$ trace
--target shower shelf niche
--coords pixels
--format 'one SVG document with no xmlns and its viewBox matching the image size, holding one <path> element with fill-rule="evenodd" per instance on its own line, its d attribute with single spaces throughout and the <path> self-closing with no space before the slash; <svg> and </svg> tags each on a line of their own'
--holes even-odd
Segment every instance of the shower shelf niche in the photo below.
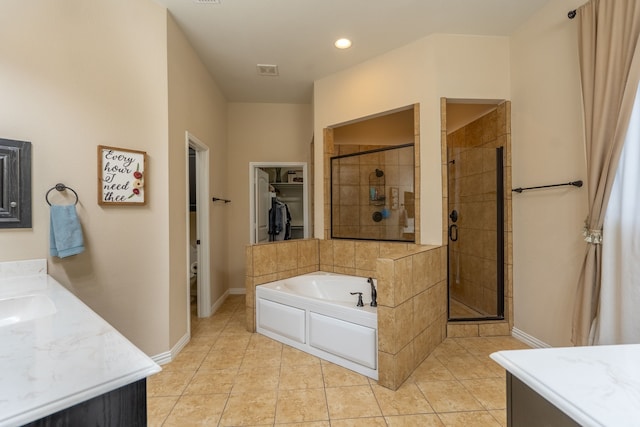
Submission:
<svg viewBox="0 0 640 427">
<path fill-rule="evenodd" d="M 370 205 L 385 205 L 385 178 L 384 173 L 381 169 L 377 169 L 369 174 L 369 201 Z"/>
</svg>

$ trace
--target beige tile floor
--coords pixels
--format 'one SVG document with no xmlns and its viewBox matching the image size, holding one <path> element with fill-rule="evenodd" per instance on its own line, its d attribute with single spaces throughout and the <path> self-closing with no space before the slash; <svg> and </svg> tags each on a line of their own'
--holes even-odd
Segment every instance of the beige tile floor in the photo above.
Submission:
<svg viewBox="0 0 640 427">
<path fill-rule="evenodd" d="M 450 309 L 450 318 L 467 318 L 486 317 L 486 316 L 470 307 L 452 298 L 451 297 L 449 311 Z"/>
<path fill-rule="evenodd" d="M 400 389 L 394 392 L 377 385 L 376 381 L 257 334 L 247 333 L 244 323 L 244 297 L 232 295 L 210 319 L 192 319 L 192 339 L 174 361 L 163 366 L 163 371 L 147 379 L 149 426 L 272 426 L 339 427 L 368 426 L 506 426 L 505 401 L 505 372 L 487 356 L 493 351 L 527 347 L 511 337 L 448 338 L 422 363 Z"/>
</svg>

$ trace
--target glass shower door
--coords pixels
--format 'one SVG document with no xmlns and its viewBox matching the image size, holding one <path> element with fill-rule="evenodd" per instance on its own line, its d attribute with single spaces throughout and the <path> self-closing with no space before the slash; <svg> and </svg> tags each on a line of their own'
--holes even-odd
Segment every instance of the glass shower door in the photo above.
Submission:
<svg viewBox="0 0 640 427">
<path fill-rule="evenodd" d="M 456 146 L 449 146 L 448 177 L 448 268 L 449 320 L 490 319 L 504 319 L 504 199 L 503 176 L 503 148 L 478 146 L 474 147 Z"/>
</svg>

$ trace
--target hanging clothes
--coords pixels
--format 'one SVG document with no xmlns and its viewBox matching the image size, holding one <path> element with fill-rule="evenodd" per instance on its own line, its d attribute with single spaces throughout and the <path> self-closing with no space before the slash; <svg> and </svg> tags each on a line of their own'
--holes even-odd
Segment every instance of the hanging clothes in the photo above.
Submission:
<svg viewBox="0 0 640 427">
<path fill-rule="evenodd" d="M 269 235 L 269 241 L 279 241 L 291 239 L 291 216 L 287 205 L 274 197 L 272 200 L 272 204 L 269 213 L 269 227 L 268 231 Z"/>
<path fill-rule="evenodd" d="M 286 218 L 286 220 L 284 228 L 284 236 L 283 240 L 290 240 L 291 238 L 291 217 L 289 209 L 287 205 L 285 203 L 284 207 Z"/>
</svg>

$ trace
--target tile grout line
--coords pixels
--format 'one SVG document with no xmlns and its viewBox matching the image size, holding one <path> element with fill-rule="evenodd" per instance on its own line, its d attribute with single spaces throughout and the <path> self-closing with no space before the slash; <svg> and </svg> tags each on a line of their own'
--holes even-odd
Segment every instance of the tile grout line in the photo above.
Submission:
<svg viewBox="0 0 640 427">
<path fill-rule="evenodd" d="M 463 382 L 464 381 L 457 378 L 437 356 L 435 356 L 444 367 L 450 373 L 457 383 L 459 383 L 484 410 L 485 411 L 470 410 L 466 411 L 438 412 L 435 413 L 442 424 L 445 420 L 441 416 L 441 414 L 453 413 L 474 412 L 486 412 L 497 424 L 501 425 L 500 421 L 496 419 L 496 418 L 490 411 L 475 395 Z M 483 362 L 480 357 L 474 354 L 467 348 L 463 346 L 458 342 L 459 340 L 454 339 L 454 341 L 464 349 L 467 354 L 473 357 L 473 359 L 479 362 Z M 495 377 L 489 377 L 485 378 L 477 378 L 480 379 L 484 379 L 497 378 Z"/>
<path fill-rule="evenodd" d="M 228 407 L 232 392 L 235 385 L 236 379 L 243 361 L 244 361 L 244 355 L 246 355 L 246 348 L 243 355 L 243 359 L 240 363 L 240 366 L 237 367 L 233 382 L 229 390 L 226 394 L 225 404 L 224 404 L 217 421 L 217 426 L 221 426 L 223 416 L 225 411 Z M 215 343 L 218 341 L 229 324 L 231 320 L 237 311 L 237 306 L 232 312 L 229 317 L 224 324 L 220 331 L 215 337 L 212 344 L 207 353 L 207 355 L 213 351 Z M 204 360 L 203 359 L 197 369 L 196 374 L 200 369 Z"/>
<path fill-rule="evenodd" d="M 387 427 L 389 427 L 389 424 L 387 420 L 387 417 L 384 412 L 380 404 L 380 402 L 373 389 L 372 380 L 371 378 L 368 378 L 368 384 L 371 391 L 380 411 L 380 413 Z"/>
<path fill-rule="evenodd" d="M 218 419 L 217 426 L 221 426 L 223 416 L 228 406 L 231 397 L 231 393 L 235 384 L 236 380 L 242 361 L 241 361 L 239 366 L 236 369 L 236 374 L 235 372 L 233 383 L 230 388 L 227 394 L 227 399 L 226 397 L 225 403 L 221 411 Z M 211 346 L 208 355 L 212 351 L 216 341 L 218 340 L 226 328 L 231 319 L 235 313 L 235 309 L 231 315 L 214 341 Z M 243 359 L 244 361 L 244 354 Z"/>
<path fill-rule="evenodd" d="M 433 411 L 433 413 L 437 415 L 437 413 L 432 403 L 431 403 L 422 389 L 417 383 L 414 378 L 413 383 L 416 387 L 422 396 L 429 405 Z M 444 369 L 446 369 L 453 377 L 453 375 L 443 364 Z M 424 363 L 424 362 L 425 361 L 421 362 Z"/>
<path fill-rule="evenodd" d="M 325 379 L 324 366 L 321 361 L 319 362 L 321 371 L 322 379 L 323 392 L 325 397 L 325 405 L 327 412 L 327 421 L 331 427 L 331 414 L 329 408 L 329 404 L 328 400 L 326 383 Z"/>
<path fill-rule="evenodd" d="M 273 424 L 271 425 L 275 426 L 277 421 L 277 417 L 278 403 L 280 396 L 280 384 L 282 372 L 283 357 L 283 345 L 280 345 L 280 363 L 278 367 L 278 378 L 276 386 L 276 399 L 273 416 Z"/>
</svg>

